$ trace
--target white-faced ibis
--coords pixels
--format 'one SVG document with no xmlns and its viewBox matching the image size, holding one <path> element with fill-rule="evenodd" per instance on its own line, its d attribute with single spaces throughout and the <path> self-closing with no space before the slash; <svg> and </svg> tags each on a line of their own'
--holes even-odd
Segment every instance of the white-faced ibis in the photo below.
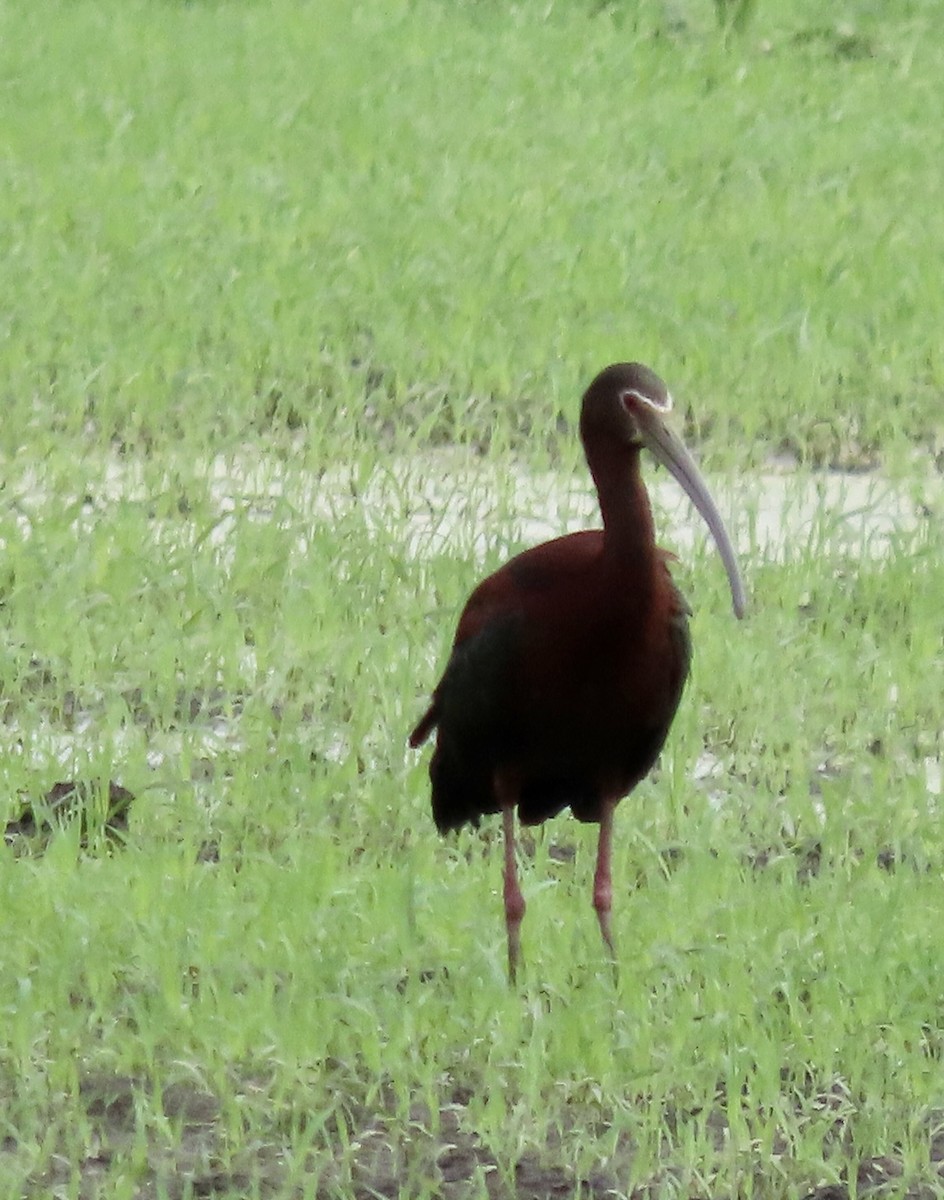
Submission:
<svg viewBox="0 0 944 1200">
<path fill-rule="evenodd" d="M 734 552 L 721 517 L 690 454 L 664 421 L 673 403 L 664 383 L 653 371 L 635 362 L 608 366 L 592 381 L 583 398 L 579 432 L 598 495 L 604 529 L 572 533 L 520 553 L 477 586 L 461 614 L 450 658 L 429 707 L 409 738 L 414 748 L 438 730 L 430 768 L 433 816 L 440 833 L 478 821 L 481 815 L 502 812 L 504 828 L 504 896 L 510 980 L 515 981 L 520 955 L 520 925 L 526 908 L 515 869 L 514 813 L 526 825 L 540 824 L 569 806 L 578 820 L 600 823 L 593 901 L 606 948 L 615 962 L 611 924 L 611 839 L 614 808 L 651 769 L 661 749 L 680 700 L 691 659 L 687 604 L 669 576 L 668 553 L 655 546 L 652 511 L 640 471 L 640 451 L 645 446 L 682 486 L 710 528 L 728 574 L 735 615 L 745 613 L 745 595 Z"/>
</svg>

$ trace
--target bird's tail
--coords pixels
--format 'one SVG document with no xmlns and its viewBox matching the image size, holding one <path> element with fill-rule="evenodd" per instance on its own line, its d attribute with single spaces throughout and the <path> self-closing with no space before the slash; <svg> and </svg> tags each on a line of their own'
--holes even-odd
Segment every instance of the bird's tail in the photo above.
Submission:
<svg viewBox="0 0 944 1200">
<path fill-rule="evenodd" d="M 408 743 L 411 748 L 415 749 L 428 739 L 439 719 L 438 707 L 434 699 L 423 716 L 409 735 Z"/>
<path fill-rule="evenodd" d="M 481 815 L 491 812 L 497 812 L 499 807 L 494 798 L 493 783 L 489 769 L 481 766 L 479 756 L 465 756 L 457 754 L 444 740 L 440 729 L 440 737 L 430 763 L 430 776 L 432 788 L 432 812 L 438 830 L 442 834 L 468 823 L 478 826 Z"/>
</svg>

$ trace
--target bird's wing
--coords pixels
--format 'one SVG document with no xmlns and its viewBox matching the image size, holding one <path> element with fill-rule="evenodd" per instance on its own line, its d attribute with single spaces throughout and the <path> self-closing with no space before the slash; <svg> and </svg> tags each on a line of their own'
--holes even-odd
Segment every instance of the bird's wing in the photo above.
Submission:
<svg viewBox="0 0 944 1200">
<path fill-rule="evenodd" d="M 478 585 L 469 598 L 459 619 L 453 644 L 453 651 L 511 618 L 526 614 L 532 605 L 551 589 L 557 588 L 571 576 L 579 578 L 587 560 L 599 553 L 602 545 L 602 534 L 598 531 L 584 531 L 565 536 L 529 549 L 510 560 Z M 439 720 L 438 685 L 430 705 L 410 735 L 409 743 L 414 749 L 429 737 Z"/>
<path fill-rule="evenodd" d="M 483 581 L 473 592 L 461 614 L 454 639 L 452 651 L 477 636 L 504 607 L 502 600 L 505 590 L 498 578 L 499 572 Z M 439 707 L 440 681 L 433 693 L 431 703 L 411 733 L 408 740 L 410 747 L 415 749 L 428 739 L 439 721 Z"/>
<path fill-rule="evenodd" d="M 480 583 L 469 598 L 459 620 L 454 641 L 454 647 L 476 635 L 493 622 L 525 612 L 548 591 L 559 588 L 571 577 L 580 578 L 588 561 L 599 553 L 602 545 L 602 534 L 598 531 L 582 531 L 561 537 L 522 552 Z"/>
</svg>

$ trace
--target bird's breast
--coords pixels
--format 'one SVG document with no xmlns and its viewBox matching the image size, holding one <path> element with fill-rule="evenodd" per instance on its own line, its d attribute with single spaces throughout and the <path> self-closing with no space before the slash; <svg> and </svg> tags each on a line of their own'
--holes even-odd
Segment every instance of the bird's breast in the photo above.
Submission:
<svg viewBox="0 0 944 1200">
<path fill-rule="evenodd" d="M 517 666 L 521 712 L 531 712 L 538 723 L 587 735 L 600 730 L 615 738 L 619 730 L 655 725 L 672 719 L 688 671 L 689 651 L 685 614 L 670 596 L 665 602 L 641 610 L 628 601 L 625 606 L 576 603 L 545 620 L 521 624 L 521 653 Z"/>
</svg>

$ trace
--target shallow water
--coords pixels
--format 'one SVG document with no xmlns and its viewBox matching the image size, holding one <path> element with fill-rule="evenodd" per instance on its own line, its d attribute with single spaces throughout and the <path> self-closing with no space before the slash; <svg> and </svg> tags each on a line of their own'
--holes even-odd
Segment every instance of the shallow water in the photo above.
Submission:
<svg viewBox="0 0 944 1200">
<path fill-rule="evenodd" d="M 733 478 L 719 477 L 708 482 L 737 548 L 746 560 L 780 561 L 811 552 L 881 557 L 904 536 L 913 535 L 944 498 L 943 482 L 937 477 L 910 484 L 895 483 L 877 474 L 800 474 L 796 472 L 769 472 Z M 416 504 L 408 522 L 412 542 L 417 549 L 437 549 L 459 530 L 480 527 L 495 518 L 498 495 L 509 533 L 522 544 L 533 544 L 576 529 L 599 526 L 596 498 L 589 478 L 517 471 L 510 480 L 485 467 L 469 473 L 445 472 L 435 461 L 427 466 L 421 458 L 403 470 Z M 675 481 L 662 472 L 650 472 L 647 483 L 661 544 L 681 554 L 708 535 L 702 520 Z M 382 512 L 385 506 L 384 486 L 380 480 L 364 499 Z M 480 551 L 486 538 L 480 534 L 475 544 Z"/>
<path fill-rule="evenodd" d="M 600 525 L 596 498 L 585 468 L 571 475 L 506 467 L 452 449 L 387 461 L 367 474 L 353 467 L 336 467 L 318 476 L 279 459 L 262 457 L 252 452 L 186 465 L 179 476 L 204 481 L 219 519 L 208 534 L 225 571 L 233 534 L 240 521 L 288 523 L 297 534 L 298 554 L 308 551 L 310 529 L 320 523 L 337 523 L 355 514 L 378 539 L 401 544 L 408 555 L 418 557 L 441 553 L 478 558 L 493 550 L 497 558 L 567 532 Z M 901 483 L 877 474 L 803 473 L 786 470 L 734 477 L 710 477 L 709 484 L 739 552 L 749 589 L 753 569 L 760 564 L 806 557 L 876 559 L 913 544 L 923 527 L 944 509 L 944 481 L 936 475 Z M 140 465 L 109 458 L 98 464 L 77 463 L 74 497 L 90 496 L 75 520 L 77 535 L 103 518 L 103 509 L 119 501 L 147 501 L 156 488 L 173 491 L 178 485 L 173 464 L 145 477 Z M 647 470 L 647 478 L 660 544 L 684 557 L 709 536 L 703 522 L 677 484 L 663 471 Z M 51 490 L 38 467 L 21 466 L 18 480 L 8 480 L 7 499 L 24 538 L 41 524 L 53 490 L 57 506 L 64 503 L 62 480 Z M 67 765 L 80 745 L 95 737 L 96 714 L 79 712 L 68 735 L 57 729 L 31 730 L 30 758 Z M 224 747 L 239 746 L 238 719 L 218 717 L 202 730 L 200 751 L 211 759 Z M 155 528 L 155 543 L 170 549 L 193 540 L 184 515 Z M 154 768 L 177 756 L 179 735 L 165 734 L 149 755 Z M 941 794 L 941 765 L 936 759 L 926 763 L 928 792 Z M 714 763 L 697 763 L 695 775 L 711 776 Z M 18 738 L 15 720 L 6 731 L 7 738 Z M 247 679 L 255 673 L 247 662 Z"/>
<path fill-rule="evenodd" d="M 584 467 L 574 474 L 531 471 L 519 465 L 492 462 L 448 449 L 387 460 L 366 473 L 356 466 L 337 466 L 317 476 L 278 458 L 261 456 L 252 451 L 185 465 L 179 476 L 205 480 L 221 520 L 211 534 L 213 543 L 224 547 L 238 516 L 261 522 L 283 516 L 286 501 L 298 522 L 334 521 L 358 509 L 372 532 L 405 542 L 411 553 L 470 552 L 479 555 L 496 542 L 525 546 L 600 523 L 595 493 Z M 711 475 L 707 481 L 746 566 L 753 561 L 780 561 L 812 552 L 880 557 L 944 509 L 944 477 L 928 474 L 901 482 L 878 473 L 801 472 L 787 469 L 733 476 Z M 647 464 L 646 477 L 660 544 L 681 554 L 708 535 L 702 521 L 674 479 Z M 75 496 L 91 491 L 97 502 L 83 512 L 88 524 L 97 519 L 102 501 L 147 500 L 156 476 L 145 478 L 140 465 L 109 457 L 96 464 L 76 463 Z M 7 492 L 23 535 L 28 535 L 49 501 L 50 491 L 41 466 L 20 468 L 15 479 L 7 475 Z M 176 487 L 177 470 L 171 461 L 162 474 L 165 488 Z M 60 483 L 55 502 L 64 503 Z"/>
<path fill-rule="evenodd" d="M 450 450 L 388 461 L 365 478 L 355 468 L 337 467 L 317 479 L 263 460 L 215 460 L 209 468 L 220 511 L 245 510 L 247 501 L 258 518 L 275 499 L 291 498 L 298 511 L 313 520 L 334 520 L 358 507 L 372 531 L 403 539 L 412 554 L 433 554 L 444 550 L 481 556 L 495 542 L 528 546 L 572 531 L 600 525 L 593 485 L 583 469 L 575 475 L 496 465 Z M 709 478 L 709 485 L 746 566 L 752 561 L 783 561 L 813 552 L 846 556 L 880 557 L 914 535 L 944 504 L 944 480 L 937 475 L 896 482 L 878 473 L 804 473 L 786 470 Z M 649 471 L 646 478 L 661 544 L 681 555 L 708 534 L 702 521 L 681 489 L 664 471 Z"/>
</svg>

